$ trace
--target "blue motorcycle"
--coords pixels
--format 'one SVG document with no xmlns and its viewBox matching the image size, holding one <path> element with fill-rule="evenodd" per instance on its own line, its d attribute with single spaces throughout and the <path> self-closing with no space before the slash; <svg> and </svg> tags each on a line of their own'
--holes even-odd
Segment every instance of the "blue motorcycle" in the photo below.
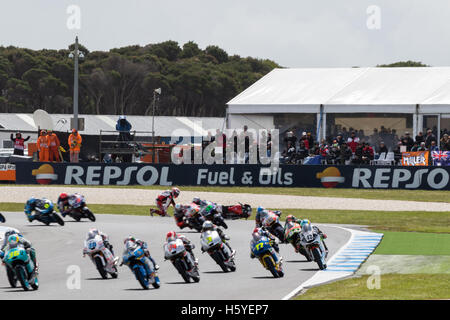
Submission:
<svg viewBox="0 0 450 320">
<path fill-rule="evenodd" d="M 6 221 L 5 217 L 0 213 L 0 223 L 5 223 Z"/>
<path fill-rule="evenodd" d="M 156 270 L 150 270 L 150 274 L 148 273 L 143 260 L 146 258 L 144 250 L 142 248 L 138 248 L 133 251 L 123 256 L 122 264 L 127 264 L 134 274 L 136 278 L 143 288 L 148 291 L 150 284 L 156 289 L 160 287 L 160 280 Z"/>
<path fill-rule="evenodd" d="M 28 200 L 25 206 L 24 211 L 27 216 L 29 221 L 32 222 L 34 219 L 41 222 L 48 226 L 51 223 L 57 223 L 62 226 L 64 226 L 64 220 L 58 215 L 54 209 L 54 205 L 53 202 L 47 199 L 37 199 L 31 198 L 33 199 Z M 31 214 L 34 210 L 36 213 L 32 218 Z"/>
<path fill-rule="evenodd" d="M 7 269 L 7 273 L 9 284 L 10 282 L 11 287 L 16 288 L 17 282 L 18 280 L 25 291 L 30 290 L 30 286 L 34 290 L 38 290 L 39 286 L 37 275 L 35 271 L 35 266 L 33 262 L 29 256 L 25 248 L 20 246 L 10 249 L 6 253 L 0 252 L 0 258 L 4 259 L 5 264 Z"/>
<path fill-rule="evenodd" d="M 253 254 L 258 258 L 260 262 L 266 269 L 270 271 L 275 278 L 281 277 L 285 276 L 281 266 L 281 259 L 277 264 L 270 251 L 272 247 L 270 240 L 266 237 L 261 237 L 260 241 L 253 244 L 251 249 Z"/>
</svg>

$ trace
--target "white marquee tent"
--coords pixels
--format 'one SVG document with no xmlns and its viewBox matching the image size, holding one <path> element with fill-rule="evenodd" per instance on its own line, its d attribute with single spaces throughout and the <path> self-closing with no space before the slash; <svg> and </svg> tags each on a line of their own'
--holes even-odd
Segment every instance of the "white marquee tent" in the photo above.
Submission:
<svg viewBox="0 0 450 320">
<path fill-rule="evenodd" d="M 435 116 L 438 129 L 441 119 L 450 119 L 450 67 L 424 67 L 420 68 L 313 68 L 291 69 L 275 69 L 237 96 L 228 102 L 227 115 L 227 128 L 236 128 L 246 124 L 255 128 L 275 128 L 273 119 L 275 114 L 315 114 L 316 126 L 319 130 L 318 139 L 326 136 L 326 114 L 403 114 L 412 116 L 412 127 L 414 136 L 424 128 L 423 120 L 425 116 Z"/>
</svg>

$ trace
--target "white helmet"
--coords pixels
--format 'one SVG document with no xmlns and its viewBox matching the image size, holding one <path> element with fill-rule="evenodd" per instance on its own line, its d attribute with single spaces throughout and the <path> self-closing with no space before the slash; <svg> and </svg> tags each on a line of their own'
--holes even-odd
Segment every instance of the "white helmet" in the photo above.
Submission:
<svg viewBox="0 0 450 320">
<path fill-rule="evenodd" d="M 99 235 L 99 230 L 95 228 L 91 228 L 88 232 L 88 238 L 91 239 L 95 237 L 97 235 Z"/>
<path fill-rule="evenodd" d="M 202 229 L 206 231 L 207 230 L 212 230 L 214 227 L 213 223 L 210 221 L 205 221 L 202 226 Z"/>
</svg>

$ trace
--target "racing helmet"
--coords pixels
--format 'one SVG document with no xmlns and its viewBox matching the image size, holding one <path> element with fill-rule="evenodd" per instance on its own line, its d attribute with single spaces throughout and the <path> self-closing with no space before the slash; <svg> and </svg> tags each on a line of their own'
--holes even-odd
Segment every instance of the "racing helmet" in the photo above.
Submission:
<svg viewBox="0 0 450 320">
<path fill-rule="evenodd" d="M 213 230 L 214 226 L 212 222 L 210 221 L 205 221 L 202 226 L 202 229 L 205 231 L 209 230 Z"/>
<path fill-rule="evenodd" d="M 174 241 L 177 237 L 177 235 L 175 231 L 169 231 L 166 236 L 166 241 L 169 242 Z"/>
<path fill-rule="evenodd" d="M 15 234 L 19 234 L 18 233 L 16 230 L 10 229 L 9 230 L 5 232 L 4 238 L 6 239 L 10 238 L 8 237 Z"/>
<path fill-rule="evenodd" d="M 263 212 L 265 209 L 261 206 L 260 205 L 257 209 L 257 213 L 259 214 Z"/>
<path fill-rule="evenodd" d="M 124 244 L 127 244 L 127 242 L 136 242 L 136 241 L 135 237 L 131 236 L 128 236 L 128 237 L 124 239 Z"/>
<path fill-rule="evenodd" d="M 258 241 L 261 237 L 260 230 L 261 229 L 257 227 L 255 228 L 254 229 L 252 233 L 252 237 L 254 241 Z"/>
<path fill-rule="evenodd" d="M 180 189 L 175 187 L 173 187 L 171 192 L 174 198 L 177 198 L 178 197 L 180 193 Z"/>
<path fill-rule="evenodd" d="M 194 197 L 192 201 L 192 202 L 196 204 L 200 204 L 201 200 L 199 197 Z"/>
<path fill-rule="evenodd" d="M 311 222 L 307 219 L 303 219 L 300 224 L 302 228 L 304 225 L 309 225 L 310 223 Z"/>
<path fill-rule="evenodd" d="M 44 198 L 41 201 L 42 205 L 42 208 L 45 209 L 41 212 L 45 213 L 52 212 L 54 208 L 54 205 L 52 201 L 48 199 Z"/>
<path fill-rule="evenodd" d="M 288 215 L 285 220 L 286 222 L 287 223 L 295 221 L 296 218 L 292 215 Z"/>
<path fill-rule="evenodd" d="M 9 245 L 13 247 L 15 246 L 19 243 L 19 239 L 20 240 L 18 235 L 16 234 L 12 234 L 8 237 L 8 241 L 7 239 Z"/>
<path fill-rule="evenodd" d="M 91 239 L 95 237 L 97 235 L 99 235 L 99 230 L 95 228 L 91 228 L 88 232 L 88 238 Z"/>
<path fill-rule="evenodd" d="M 59 195 L 58 202 L 60 201 L 64 201 L 68 200 L 69 196 L 67 193 L 62 193 Z"/>
<path fill-rule="evenodd" d="M 204 210 L 206 214 L 208 214 L 214 209 L 213 205 L 210 204 L 206 206 Z"/>
<path fill-rule="evenodd" d="M 177 211 L 180 211 L 182 208 L 181 204 L 177 203 L 174 208 L 176 212 Z"/>
</svg>

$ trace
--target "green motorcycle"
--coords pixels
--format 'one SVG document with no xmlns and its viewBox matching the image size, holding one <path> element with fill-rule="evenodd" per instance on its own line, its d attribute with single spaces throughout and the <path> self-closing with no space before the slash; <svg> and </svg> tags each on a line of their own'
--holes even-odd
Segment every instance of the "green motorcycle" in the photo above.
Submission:
<svg viewBox="0 0 450 320">
<path fill-rule="evenodd" d="M 5 263 L 7 271 L 7 276 L 11 287 L 16 288 L 17 284 L 18 280 L 25 291 L 30 290 L 30 286 L 34 290 L 38 290 L 39 286 L 37 275 L 34 264 L 28 254 L 26 249 L 20 246 L 8 250 L 4 255 L 2 252 L 1 257 Z"/>
</svg>

